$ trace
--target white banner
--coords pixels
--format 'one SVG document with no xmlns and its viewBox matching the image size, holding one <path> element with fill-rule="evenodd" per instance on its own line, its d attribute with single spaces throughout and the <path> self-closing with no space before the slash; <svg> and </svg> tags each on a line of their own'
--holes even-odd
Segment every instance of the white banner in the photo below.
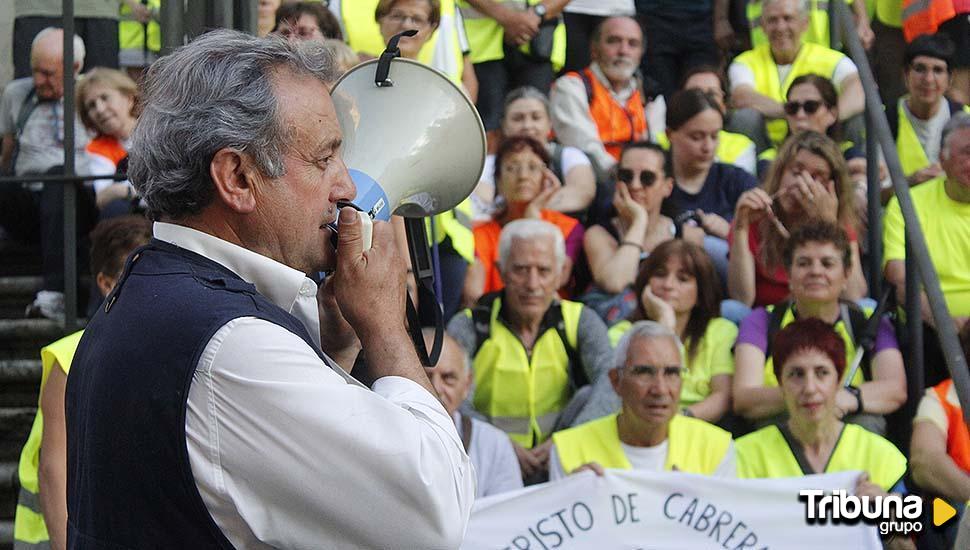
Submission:
<svg viewBox="0 0 970 550">
<path fill-rule="evenodd" d="M 851 472 L 780 479 L 739 480 L 708 477 L 679 473 L 657 473 L 610 470 L 603 478 L 587 471 L 565 479 L 479 500 L 474 507 L 462 548 L 466 550 L 637 549 L 698 549 L 740 550 L 853 548 L 878 550 L 882 548 L 876 528 L 862 523 L 854 525 L 808 525 L 805 501 L 798 498 L 799 489 L 852 490 L 859 472 Z"/>
</svg>

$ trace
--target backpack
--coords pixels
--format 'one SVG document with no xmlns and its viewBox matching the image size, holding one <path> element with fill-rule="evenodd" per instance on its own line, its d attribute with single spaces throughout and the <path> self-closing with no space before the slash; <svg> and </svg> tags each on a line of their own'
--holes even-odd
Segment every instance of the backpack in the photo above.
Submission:
<svg viewBox="0 0 970 550">
<path fill-rule="evenodd" d="M 840 305 L 840 317 L 854 346 L 858 349 L 861 335 L 866 332 L 869 319 L 864 311 L 852 302 L 842 301 Z M 785 316 L 794 304 L 789 300 L 774 305 L 773 309 L 769 314 L 767 333 L 767 346 L 765 352 L 766 358 L 771 356 L 772 345 L 775 336 L 780 329 Z M 864 380 L 868 381 L 872 380 L 871 366 L 872 354 L 872 349 L 868 349 L 864 345 L 864 354 L 860 367 L 863 373 Z"/>
<path fill-rule="evenodd" d="M 551 318 L 555 329 L 565 349 L 568 358 L 570 387 L 574 390 L 589 384 L 590 382 L 582 366 L 579 350 L 573 347 L 567 337 L 560 303 L 553 303 L 545 319 Z M 469 353 L 472 357 L 476 356 L 481 347 L 490 336 L 491 313 L 495 300 L 503 295 L 503 291 L 497 291 L 483 296 L 471 310 L 473 326 L 476 338 L 474 349 Z M 537 338 L 541 338 L 541 333 Z"/>
</svg>

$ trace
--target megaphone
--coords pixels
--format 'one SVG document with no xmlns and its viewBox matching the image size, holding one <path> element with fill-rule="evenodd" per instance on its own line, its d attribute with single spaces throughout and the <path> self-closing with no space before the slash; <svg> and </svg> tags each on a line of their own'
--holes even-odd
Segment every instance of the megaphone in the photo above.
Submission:
<svg viewBox="0 0 970 550">
<path fill-rule="evenodd" d="M 391 214 L 412 218 L 431 216 L 454 208 L 471 194 L 481 175 L 486 155 L 485 130 L 476 108 L 462 90 L 441 73 L 421 63 L 404 58 L 383 56 L 356 66 L 341 77 L 331 92 L 343 138 L 343 159 L 357 188 L 353 206 L 360 211 L 365 230 L 365 249 L 370 248 L 369 229 L 371 219 L 388 220 Z"/>
</svg>

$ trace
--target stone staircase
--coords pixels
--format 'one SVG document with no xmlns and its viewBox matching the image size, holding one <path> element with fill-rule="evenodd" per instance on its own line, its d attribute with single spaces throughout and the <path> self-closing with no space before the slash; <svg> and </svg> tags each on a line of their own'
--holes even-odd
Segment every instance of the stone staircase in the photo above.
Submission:
<svg viewBox="0 0 970 550">
<path fill-rule="evenodd" d="M 19 456 L 35 416 L 41 375 L 40 348 L 65 334 L 64 328 L 52 321 L 40 319 L 23 319 L 24 311 L 41 283 L 39 250 L 6 241 L 0 241 L 0 550 L 12 549 L 14 515 L 18 488 L 17 471 Z"/>
</svg>

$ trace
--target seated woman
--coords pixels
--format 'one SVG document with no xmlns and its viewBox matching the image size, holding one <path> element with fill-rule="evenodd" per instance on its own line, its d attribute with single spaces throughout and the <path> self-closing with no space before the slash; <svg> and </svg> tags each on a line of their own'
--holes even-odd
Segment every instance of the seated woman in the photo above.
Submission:
<svg viewBox="0 0 970 550">
<path fill-rule="evenodd" d="M 856 352 L 856 342 L 865 328 L 866 318 L 872 311 L 861 311 L 853 304 L 841 302 L 839 298 L 847 284 L 851 266 L 852 251 L 844 231 L 833 224 L 823 221 L 813 221 L 797 227 L 788 240 L 784 255 L 791 292 L 791 300 L 755 310 L 742 321 L 735 349 L 735 376 L 733 382 L 733 404 L 736 413 L 759 425 L 775 420 L 786 411 L 783 391 L 776 376 L 777 364 L 771 360 L 772 352 L 777 346 L 772 337 L 780 330 L 800 319 L 817 318 L 828 324 L 841 336 L 847 354 L 846 361 L 850 363 Z M 886 429 L 881 416 L 895 411 L 904 403 L 907 395 L 903 359 L 898 347 L 893 328 L 888 319 L 881 319 L 873 350 L 853 376 L 851 386 L 839 390 L 835 395 L 838 417 L 862 424 L 873 431 L 882 432 Z"/>
<path fill-rule="evenodd" d="M 615 171 L 617 180 L 613 200 L 614 218 L 591 226 L 585 233 L 583 245 L 595 287 L 600 291 L 611 294 L 622 292 L 634 282 L 641 260 L 650 254 L 656 246 L 675 237 L 676 232 L 674 221 L 660 213 L 663 200 L 670 195 L 673 185 L 665 170 L 665 154 L 659 146 L 645 142 L 635 142 L 624 147 Z"/>
<path fill-rule="evenodd" d="M 848 279 L 842 297 L 853 301 L 865 297 L 868 285 L 863 277 L 855 224 L 854 200 L 845 162 L 836 144 L 825 136 L 813 131 L 807 131 L 789 137 L 783 145 L 763 187 L 746 191 L 738 201 L 729 239 L 730 247 L 728 278 L 728 296 L 744 306 L 762 306 L 777 303 L 788 298 L 790 291 L 788 276 L 782 263 L 782 253 L 790 232 L 810 220 L 821 219 L 837 224 L 845 230 L 850 242 L 851 261 L 847 266 Z M 730 319 L 738 321 L 745 316 L 735 309 Z"/>
<path fill-rule="evenodd" d="M 684 341 L 686 373 L 683 377 L 680 399 L 681 413 L 716 424 L 730 408 L 731 380 L 734 370 L 734 357 L 730 354 L 739 330 L 735 324 L 718 316 L 721 292 L 714 266 L 701 247 L 683 240 L 673 240 L 660 244 L 644 262 L 634 284 L 634 290 L 639 298 L 637 308 L 629 317 L 610 328 L 609 334 L 613 346 L 635 321 L 646 320 L 655 321 L 673 330 Z"/>
<path fill-rule="evenodd" d="M 596 182 L 592 164 L 584 152 L 574 147 L 562 145 L 550 140 L 552 126 L 551 125 L 549 101 L 546 95 L 534 87 L 524 86 L 512 90 L 506 95 L 501 122 L 501 137 L 527 136 L 543 144 L 551 158 L 551 169 L 563 184 L 562 191 L 556 194 L 547 205 L 549 209 L 581 216 L 592 204 L 596 191 Z M 480 183 L 471 197 L 476 219 L 488 218 L 492 212 L 496 190 L 494 175 L 495 167 L 495 155 L 487 155 Z"/>
<path fill-rule="evenodd" d="M 856 490 L 863 488 L 879 494 L 899 486 L 907 467 L 906 457 L 888 441 L 858 426 L 840 421 L 837 398 L 846 366 L 844 341 L 828 324 L 819 319 L 811 318 L 796 321 L 778 332 L 773 351 L 774 373 L 780 384 L 779 389 L 788 418 L 785 422 L 767 427 L 737 439 L 739 477 L 750 478 L 796 477 L 801 475 L 856 470 L 864 471 Z"/>
<path fill-rule="evenodd" d="M 77 88 L 78 112 L 85 127 L 97 136 L 88 143 L 86 150 L 89 156 L 91 173 L 100 175 L 126 171 L 128 141 L 137 121 L 135 114 L 138 92 L 136 83 L 121 71 L 98 67 L 81 76 Z M 112 179 L 100 179 L 93 182 L 96 204 L 103 219 L 131 213 L 136 203 L 136 192 L 128 180 L 116 181 Z"/>
<path fill-rule="evenodd" d="M 745 135 L 726 131 L 722 129 L 719 133 L 716 151 L 716 161 L 733 165 L 744 170 L 752 175 L 756 174 L 756 166 L 757 160 L 756 147 L 753 141 Z M 729 115 L 726 99 L 726 78 L 723 71 L 712 65 L 701 65 L 688 70 L 685 75 L 680 89 L 696 89 L 705 93 L 714 100 L 725 117 L 725 126 Z M 664 130 L 654 135 L 656 142 L 666 149 L 669 149 L 669 140 Z M 660 120 L 658 125 L 651 122 L 650 129 L 663 128 L 664 120 Z M 664 105 L 664 117 L 666 108 Z"/>
<path fill-rule="evenodd" d="M 778 332 L 773 351 L 774 373 L 780 384 L 780 391 L 789 417 L 787 421 L 761 429 L 736 440 L 738 476 L 742 478 L 776 478 L 861 470 L 854 492 L 858 496 L 886 496 L 890 491 L 903 492 L 902 478 L 907 471 L 906 457 L 889 441 L 860 427 L 840 421 L 837 400 L 846 364 L 846 352 L 843 340 L 827 323 L 819 319 L 810 318 L 797 321 Z M 908 538 L 895 536 L 889 547 L 914 548 Z"/>
<path fill-rule="evenodd" d="M 714 99 L 698 89 L 678 91 L 670 98 L 666 114 L 667 134 L 670 140 L 671 174 L 674 179 L 674 189 L 663 207 L 666 214 L 674 216 L 695 216 L 707 235 L 703 246 L 712 259 L 722 280 L 727 276 L 727 239 L 736 204 L 742 193 L 757 186 L 757 181 L 750 173 L 731 165 L 715 162 L 715 154 L 723 124 L 723 114 Z"/>
<path fill-rule="evenodd" d="M 559 180 L 549 168 L 550 157 L 544 145 L 529 137 L 519 136 L 503 140 L 496 154 L 494 178 L 498 182 L 496 199 L 501 206 L 494 213 L 491 221 L 479 224 L 474 229 L 475 253 L 480 263 L 479 280 L 469 284 L 483 290 L 479 295 L 500 290 L 503 286 L 497 263 L 499 254 L 498 245 L 501 229 L 509 222 L 524 218 L 540 219 L 551 223 L 560 229 L 565 239 L 567 258 L 563 271 L 563 282 L 567 282 L 581 251 L 584 229 L 577 219 L 548 208 L 549 203 L 562 186 Z"/>
</svg>

